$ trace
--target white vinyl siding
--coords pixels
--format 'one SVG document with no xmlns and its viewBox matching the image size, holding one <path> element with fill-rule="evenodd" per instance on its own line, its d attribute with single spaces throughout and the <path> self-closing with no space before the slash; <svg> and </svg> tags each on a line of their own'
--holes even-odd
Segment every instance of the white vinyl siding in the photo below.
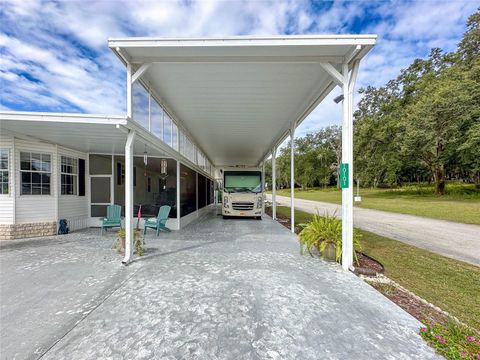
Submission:
<svg viewBox="0 0 480 360">
<path fill-rule="evenodd" d="M 69 227 L 70 231 L 72 231 L 88 227 L 88 204 L 86 196 L 60 196 L 58 199 L 58 219 L 66 219 Z"/>
<path fill-rule="evenodd" d="M 9 189 L 8 194 L 0 194 L 0 224 L 12 224 L 15 222 L 14 199 L 15 190 L 14 181 L 14 140 L 13 136 L 8 136 L 4 133 L 0 135 L 0 148 L 4 150 L 8 150 Z"/>
</svg>

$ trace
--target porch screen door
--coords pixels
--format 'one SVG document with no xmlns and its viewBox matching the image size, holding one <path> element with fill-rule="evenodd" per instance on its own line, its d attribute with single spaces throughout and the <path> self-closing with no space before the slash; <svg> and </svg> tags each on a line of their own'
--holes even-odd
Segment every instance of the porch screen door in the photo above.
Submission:
<svg viewBox="0 0 480 360">
<path fill-rule="evenodd" d="M 107 213 L 107 208 L 112 202 L 112 191 L 111 186 L 112 180 L 112 176 L 95 175 L 96 176 L 90 175 L 90 190 L 91 197 L 90 201 L 91 207 L 91 217 L 93 218 L 106 217 Z"/>
</svg>

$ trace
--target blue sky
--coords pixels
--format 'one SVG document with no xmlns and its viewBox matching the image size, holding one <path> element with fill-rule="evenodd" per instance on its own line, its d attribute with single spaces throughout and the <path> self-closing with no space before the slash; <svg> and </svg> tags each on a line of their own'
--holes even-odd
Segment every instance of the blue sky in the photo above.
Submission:
<svg viewBox="0 0 480 360">
<path fill-rule="evenodd" d="M 167 37 L 344 33 L 378 33 L 378 44 L 362 63 L 356 89 L 369 85 L 379 86 L 395 76 L 416 58 L 427 56 L 431 47 L 439 47 L 446 51 L 453 51 L 465 30 L 466 19 L 480 6 L 480 0 L 420 1 L 230 1 L 102 1 L 72 1 L 0 0 L 0 109 L 7 110 L 98 113 L 103 114 L 125 114 L 125 68 L 107 47 L 107 38 L 125 36 L 152 36 Z M 341 108 L 331 100 L 339 93 L 338 89 L 306 119 L 296 133 L 301 136 L 327 125 L 340 124 Z"/>
</svg>

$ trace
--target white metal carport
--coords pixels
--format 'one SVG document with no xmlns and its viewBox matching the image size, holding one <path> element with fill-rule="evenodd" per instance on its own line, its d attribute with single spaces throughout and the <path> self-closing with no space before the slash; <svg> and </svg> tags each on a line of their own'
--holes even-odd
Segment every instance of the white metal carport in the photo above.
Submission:
<svg viewBox="0 0 480 360">
<path fill-rule="evenodd" d="M 238 165 L 259 166 L 272 154 L 287 136 L 294 138 L 295 129 L 330 92 L 337 84 L 343 88 L 342 162 L 349 165 L 348 187 L 342 190 L 343 253 L 342 264 L 347 270 L 353 262 L 353 190 L 353 159 L 352 129 L 353 91 L 360 61 L 376 43 L 376 35 L 316 35 L 312 36 L 248 37 L 193 39 L 129 38 L 108 40 L 109 46 L 127 67 L 127 118 L 135 120 L 133 116 L 132 84 L 138 80 L 150 91 L 179 124 L 194 137 L 199 147 L 216 167 Z M 291 141 L 291 184 L 294 184 L 294 142 Z M 133 227 L 130 220 L 127 224 L 127 244 L 131 243 Z M 294 186 L 291 187 L 292 231 L 294 220 Z M 127 166 L 126 178 L 131 182 L 132 170 Z M 275 157 L 273 157 L 273 175 L 272 184 L 275 184 Z M 125 262 L 130 261 L 131 253 L 125 257 Z M 275 199 L 275 187 L 273 187 L 273 199 Z M 136 136 L 133 131 L 128 137 Z M 128 207 L 126 213 L 132 214 Z"/>
</svg>

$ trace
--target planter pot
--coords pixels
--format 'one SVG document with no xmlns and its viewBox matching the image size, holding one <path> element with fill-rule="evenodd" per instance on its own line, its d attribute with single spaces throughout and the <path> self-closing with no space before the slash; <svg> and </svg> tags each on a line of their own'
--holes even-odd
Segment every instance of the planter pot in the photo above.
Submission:
<svg viewBox="0 0 480 360">
<path fill-rule="evenodd" d="M 320 250 L 319 252 L 318 248 L 314 247 L 309 251 L 311 252 L 309 252 L 311 256 L 316 257 L 321 257 Z"/>
<path fill-rule="evenodd" d="M 335 244 L 332 243 L 328 243 L 325 248 L 325 250 L 322 255 L 323 259 L 330 261 L 335 261 L 336 259 L 336 248 Z"/>
<path fill-rule="evenodd" d="M 119 237 L 120 251 L 122 255 L 126 255 L 125 254 L 126 238 L 124 237 Z"/>
</svg>

